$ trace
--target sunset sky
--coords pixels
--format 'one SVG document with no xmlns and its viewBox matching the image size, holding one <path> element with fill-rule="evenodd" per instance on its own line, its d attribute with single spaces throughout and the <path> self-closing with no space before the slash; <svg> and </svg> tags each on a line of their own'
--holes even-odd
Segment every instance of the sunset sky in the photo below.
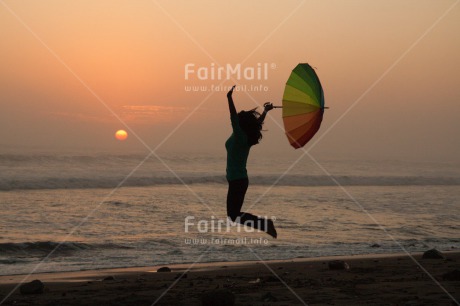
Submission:
<svg viewBox="0 0 460 306">
<path fill-rule="evenodd" d="M 237 109 L 249 109 L 268 101 L 280 105 L 285 83 L 291 71 L 298 63 L 306 62 L 315 67 L 324 87 L 327 109 L 321 129 L 312 142 L 321 137 L 311 152 L 316 155 L 350 159 L 359 158 L 433 160 L 460 160 L 460 6 L 454 0 L 316 1 L 149 1 L 62 1 L 0 0 L 0 145 L 2 151 L 104 151 L 116 153 L 148 151 L 134 133 L 153 149 L 161 143 L 160 152 L 206 152 L 225 155 L 224 143 L 231 132 L 225 92 L 193 92 L 185 90 L 187 86 L 247 85 L 265 88 L 261 92 L 239 91 L 234 94 Z M 192 63 L 195 68 L 225 66 L 257 67 L 259 63 L 268 67 L 266 80 L 201 80 L 195 75 L 185 79 L 185 66 Z M 273 120 L 282 125 L 281 110 L 273 110 L 266 121 L 264 139 L 254 150 L 261 154 L 301 154 L 290 147 L 283 132 Z M 121 143 L 113 135 L 119 129 L 128 130 L 129 138 Z M 161 141 L 183 122 L 166 141 Z"/>
</svg>

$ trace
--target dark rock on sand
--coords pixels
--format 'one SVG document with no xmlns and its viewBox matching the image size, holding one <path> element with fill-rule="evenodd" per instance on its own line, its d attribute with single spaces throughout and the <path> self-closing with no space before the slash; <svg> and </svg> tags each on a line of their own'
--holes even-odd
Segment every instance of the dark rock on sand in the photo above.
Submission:
<svg viewBox="0 0 460 306">
<path fill-rule="evenodd" d="M 108 276 L 104 278 L 103 281 L 112 281 L 116 279 L 112 276 Z"/>
<path fill-rule="evenodd" d="M 377 248 L 381 247 L 381 245 L 377 243 L 375 243 L 370 246 L 373 248 Z"/>
<path fill-rule="evenodd" d="M 157 268 L 157 272 L 171 272 L 171 269 L 168 267 L 162 267 L 158 269 Z"/>
<path fill-rule="evenodd" d="M 180 273 L 176 275 L 174 279 L 180 279 L 178 278 L 182 279 L 186 279 L 187 278 L 187 274 L 184 274 Z"/>
<path fill-rule="evenodd" d="M 267 294 L 262 295 L 261 300 L 263 302 L 276 302 L 279 300 L 269 292 L 265 293 Z"/>
<path fill-rule="evenodd" d="M 456 269 L 454 270 L 446 273 L 442 275 L 443 279 L 443 280 L 452 281 L 460 281 L 460 270 Z"/>
<path fill-rule="evenodd" d="M 262 280 L 265 282 L 281 282 L 280 278 L 277 277 L 272 275 L 270 275 L 266 277 Z"/>
<path fill-rule="evenodd" d="M 432 249 L 425 252 L 424 253 L 422 257 L 422 258 L 427 259 L 443 259 L 445 258 L 443 254 L 439 251 L 435 249 Z"/>
<path fill-rule="evenodd" d="M 350 268 L 348 264 L 345 261 L 341 260 L 332 260 L 334 261 L 329 261 L 328 264 L 329 269 L 334 270 L 349 270 Z"/>
<path fill-rule="evenodd" d="M 32 281 L 24 284 L 20 286 L 20 293 L 23 294 L 40 294 L 44 292 L 44 284 L 39 280 L 34 280 Z"/>
<path fill-rule="evenodd" d="M 215 290 L 204 293 L 202 297 L 202 305 L 205 306 L 233 306 L 235 303 L 235 296 L 230 290 L 226 289 L 217 289 L 219 290 Z"/>
</svg>

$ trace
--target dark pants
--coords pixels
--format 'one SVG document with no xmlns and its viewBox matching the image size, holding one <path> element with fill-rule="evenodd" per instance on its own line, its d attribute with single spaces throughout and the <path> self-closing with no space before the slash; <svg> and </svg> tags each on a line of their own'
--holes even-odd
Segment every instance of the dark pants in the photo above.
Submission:
<svg viewBox="0 0 460 306">
<path fill-rule="evenodd" d="M 230 181 L 228 181 L 229 187 L 227 197 L 227 214 L 234 223 L 236 221 L 244 225 L 247 221 L 252 221 L 246 224 L 258 229 L 265 231 L 266 224 L 266 219 L 258 217 L 249 213 L 241 211 L 245 196 L 249 183 L 248 178 L 243 178 L 245 179 L 241 179 Z"/>
</svg>

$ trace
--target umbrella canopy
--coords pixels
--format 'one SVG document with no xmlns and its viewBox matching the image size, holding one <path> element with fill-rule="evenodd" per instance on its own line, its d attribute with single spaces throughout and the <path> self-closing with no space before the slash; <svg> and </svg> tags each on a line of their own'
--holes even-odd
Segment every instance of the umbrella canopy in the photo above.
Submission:
<svg viewBox="0 0 460 306">
<path fill-rule="evenodd" d="M 298 64 L 292 72 L 286 84 L 283 99 L 282 115 L 286 134 L 291 145 L 296 149 L 303 147 L 316 133 L 319 129 L 322 121 L 324 110 L 324 95 L 320 81 L 313 68 L 308 64 Z"/>
</svg>

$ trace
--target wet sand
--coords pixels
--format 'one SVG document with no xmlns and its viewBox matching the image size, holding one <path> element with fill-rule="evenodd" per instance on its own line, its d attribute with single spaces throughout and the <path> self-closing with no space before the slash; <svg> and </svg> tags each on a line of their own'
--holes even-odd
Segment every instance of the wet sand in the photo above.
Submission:
<svg viewBox="0 0 460 306">
<path fill-rule="evenodd" d="M 28 278 L 27 282 L 38 279 L 45 283 L 44 293 L 24 295 L 17 288 L 1 305 L 153 305 L 202 305 L 203 296 L 208 295 L 207 300 L 220 296 L 233 295 L 235 299 L 235 305 L 335 305 L 457 305 L 454 300 L 460 301 L 460 280 L 447 280 L 443 275 L 456 269 L 460 271 L 460 252 L 444 252 L 446 259 L 422 259 L 422 254 L 414 254 L 414 258 L 422 265 L 423 269 L 410 258 L 405 254 L 328 257 L 261 262 L 235 262 L 196 264 L 188 271 L 189 265 L 170 265 L 172 272 L 156 272 L 159 267 L 146 267 L 73 272 L 50 273 L 34 274 Z M 24 274 L 13 276 L 0 276 L 0 302 L 24 279 Z M 350 269 L 340 270 L 331 270 L 328 263 L 332 260 L 344 260 Z M 444 292 L 440 285 L 449 293 Z M 434 280 L 424 270 L 430 273 Z"/>
</svg>

